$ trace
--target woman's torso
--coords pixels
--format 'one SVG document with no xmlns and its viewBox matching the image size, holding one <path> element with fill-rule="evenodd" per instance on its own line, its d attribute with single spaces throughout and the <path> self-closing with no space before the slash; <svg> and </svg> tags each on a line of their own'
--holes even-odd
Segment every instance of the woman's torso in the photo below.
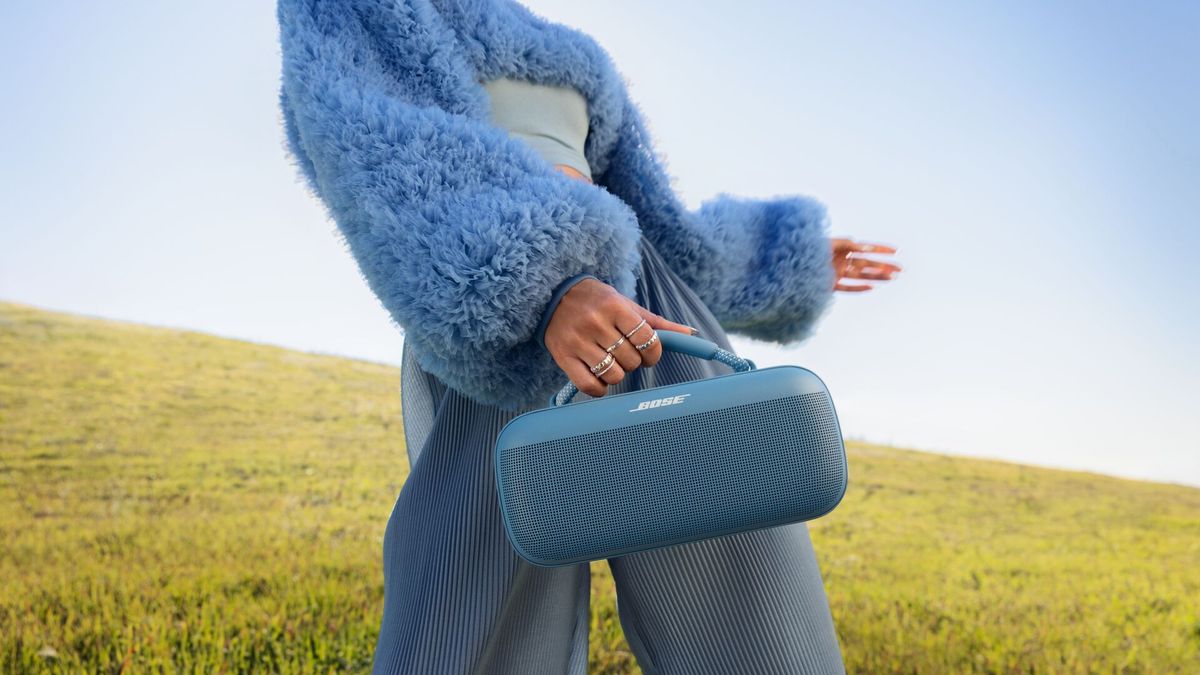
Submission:
<svg viewBox="0 0 1200 675">
<path fill-rule="evenodd" d="M 573 87 L 541 84 L 519 79 L 504 77 L 480 83 L 491 97 L 491 123 L 507 130 L 510 136 L 520 139 L 529 145 L 545 160 L 570 176 L 591 182 L 591 172 L 584 151 L 589 128 L 587 99 Z"/>
</svg>

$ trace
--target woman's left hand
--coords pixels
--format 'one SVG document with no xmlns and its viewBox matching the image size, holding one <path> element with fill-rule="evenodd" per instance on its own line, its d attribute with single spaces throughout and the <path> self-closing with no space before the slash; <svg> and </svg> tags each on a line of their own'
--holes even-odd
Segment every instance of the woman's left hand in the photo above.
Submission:
<svg viewBox="0 0 1200 675">
<path fill-rule="evenodd" d="M 890 281 L 901 268 L 895 264 L 863 257 L 863 253 L 886 254 L 893 254 L 897 251 L 894 247 L 878 244 L 856 242 L 847 238 L 836 238 L 832 240 L 832 260 L 835 271 L 835 290 L 854 292 L 870 291 L 873 287 L 870 283 L 853 284 L 845 283 L 843 279 L 858 279 L 872 281 Z"/>
</svg>

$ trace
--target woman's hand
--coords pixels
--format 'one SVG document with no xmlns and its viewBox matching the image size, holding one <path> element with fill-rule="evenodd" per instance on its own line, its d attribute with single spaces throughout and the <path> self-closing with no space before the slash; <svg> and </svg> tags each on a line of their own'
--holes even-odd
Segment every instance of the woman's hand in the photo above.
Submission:
<svg viewBox="0 0 1200 675">
<path fill-rule="evenodd" d="M 656 330 L 671 330 L 694 335 L 692 327 L 665 319 L 627 298 L 610 285 L 596 279 L 587 278 L 576 283 L 562 296 L 546 327 L 544 343 L 558 365 L 581 391 L 593 397 L 603 397 L 607 392 L 607 386 L 621 381 L 627 373 L 641 366 L 653 366 L 662 355 L 661 343 L 657 340 L 641 351 L 635 347 L 650 341 Z M 592 374 L 591 367 L 601 363 L 607 356 L 606 349 L 620 340 L 620 344 L 612 350 L 614 361 L 601 375 Z"/>
<path fill-rule="evenodd" d="M 879 244 L 859 243 L 847 238 L 832 239 L 832 258 L 835 271 L 835 290 L 854 292 L 870 291 L 873 287 L 870 283 L 858 284 L 843 283 L 843 279 L 858 279 L 874 281 L 882 281 L 891 280 L 897 272 L 901 271 L 901 267 L 892 263 L 861 257 L 861 253 L 894 254 L 897 250 L 893 247 Z"/>
</svg>

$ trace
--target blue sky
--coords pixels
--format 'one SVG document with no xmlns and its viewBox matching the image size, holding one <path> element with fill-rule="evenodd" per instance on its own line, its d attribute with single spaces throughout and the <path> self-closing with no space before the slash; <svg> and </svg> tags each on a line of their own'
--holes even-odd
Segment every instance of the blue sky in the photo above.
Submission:
<svg viewBox="0 0 1200 675">
<path fill-rule="evenodd" d="M 538 0 L 525 3 L 538 14 L 590 32 L 612 55 L 644 112 L 679 193 L 692 208 L 721 191 L 752 197 L 807 193 L 828 205 L 836 234 L 895 244 L 905 270 L 897 281 L 864 295 L 841 295 L 812 340 L 785 349 L 735 337 L 735 347 L 762 366 L 794 362 L 812 368 L 830 384 L 847 436 L 917 448 L 1200 485 L 1200 388 L 1196 205 L 1200 180 L 1200 3 L 853 3 L 570 2 Z M 398 362 L 402 338 L 366 287 L 319 204 L 305 193 L 285 155 L 277 108 L 278 54 L 272 3 L 48 2 L 0 5 L 0 85 L 5 93 L 0 112 L 0 298 L 68 311 L 187 328 L 310 350 Z"/>
</svg>

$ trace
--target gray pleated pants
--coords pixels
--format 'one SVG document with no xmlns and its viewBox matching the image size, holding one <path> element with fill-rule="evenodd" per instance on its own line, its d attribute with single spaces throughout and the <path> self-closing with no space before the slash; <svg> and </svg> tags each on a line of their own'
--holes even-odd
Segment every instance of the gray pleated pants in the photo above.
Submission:
<svg viewBox="0 0 1200 675">
<path fill-rule="evenodd" d="M 585 563 L 558 568 L 540 568 L 518 557 L 504 534 L 494 481 L 492 456 L 495 440 L 504 424 L 525 410 L 507 411 L 473 402 L 420 369 L 406 348 L 402 365 L 403 422 L 411 469 L 388 522 L 384 542 L 385 607 L 374 660 L 374 673 L 572 675 L 587 673 L 591 568 Z M 615 580 L 620 623 L 641 668 L 648 675 L 843 673 L 844 667 L 822 580 L 806 526 L 796 523 L 608 559 Z M 728 338 L 703 302 L 671 271 L 644 235 L 641 241 L 642 263 L 635 301 L 666 318 L 699 328 L 703 337 L 729 349 Z M 637 369 L 609 389 L 610 394 L 730 373 L 728 366 L 666 351 L 654 367 Z"/>
</svg>

